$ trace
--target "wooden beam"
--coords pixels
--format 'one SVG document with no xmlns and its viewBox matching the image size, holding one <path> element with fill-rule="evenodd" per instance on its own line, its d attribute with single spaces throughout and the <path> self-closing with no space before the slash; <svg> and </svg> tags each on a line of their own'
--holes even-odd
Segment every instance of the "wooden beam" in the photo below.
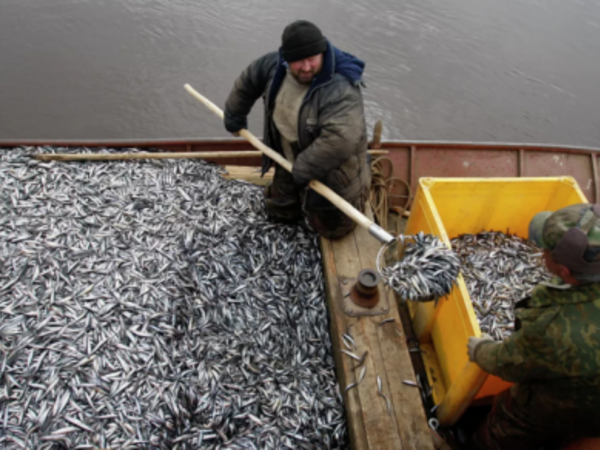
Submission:
<svg viewBox="0 0 600 450">
<path fill-rule="evenodd" d="M 525 150 L 521 148 L 521 149 L 518 150 L 518 177 L 522 177 L 526 176 L 526 172 L 525 161 L 526 161 L 525 154 Z"/>
<path fill-rule="evenodd" d="M 338 381 L 344 400 L 350 440 L 353 449 L 360 450 L 369 448 L 367 442 L 365 424 L 362 419 L 362 409 L 357 389 L 350 389 L 346 394 L 344 391 L 345 387 L 356 381 L 355 375 L 352 369 L 354 362 L 339 351 L 344 348 L 341 336 L 345 333 L 349 325 L 355 325 L 358 319 L 345 316 L 340 299 L 343 295 L 340 291 L 338 274 L 333 247 L 333 242 L 326 239 L 320 239 L 320 243 L 325 277 L 328 308 L 331 317 L 330 328 Z M 343 239 L 353 242 L 350 236 Z M 354 327 L 352 326 L 350 333 Z"/>
<path fill-rule="evenodd" d="M 596 203 L 600 202 L 600 188 L 599 175 L 598 170 L 597 155 L 591 152 L 590 156 L 592 165 L 593 178 L 594 188 L 593 193 L 594 191 L 594 197 L 593 202 Z"/>
<path fill-rule="evenodd" d="M 224 166 L 226 173 L 222 174 L 223 177 L 227 179 L 241 179 L 257 185 L 265 185 L 274 178 L 274 169 L 270 169 L 261 179 L 261 167 L 241 166 Z"/>
<path fill-rule="evenodd" d="M 36 154 L 35 158 L 39 160 L 46 161 L 103 161 L 126 160 L 153 159 L 204 159 L 227 158 L 255 157 L 261 156 L 260 152 L 250 151 L 205 151 L 203 152 L 147 152 L 129 153 L 125 152 L 121 153 L 44 153 Z"/>
<path fill-rule="evenodd" d="M 260 151 L 231 151 L 227 150 L 221 151 L 213 151 L 191 152 L 191 145 L 186 145 L 187 152 L 146 152 L 132 153 L 128 152 L 116 153 L 40 153 L 35 155 L 36 159 L 44 161 L 103 161 L 126 160 L 151 159 L 208 159 L 223 158 L 227 159 L 238 158 L 254 158 L 263 156 Z M 388 150 L 368 150 L 368 154 L 379 155 L 387 154 Z"/>
</svg>

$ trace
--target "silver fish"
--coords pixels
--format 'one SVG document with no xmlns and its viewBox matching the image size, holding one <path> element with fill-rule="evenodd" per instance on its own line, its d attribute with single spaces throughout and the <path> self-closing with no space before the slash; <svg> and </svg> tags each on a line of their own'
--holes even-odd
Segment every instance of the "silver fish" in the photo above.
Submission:
<svg viewBox="0 0 600 450">
<path fill-rule="evenodd" d="M 389 286 L 403 299 L 413 301 L 431 301 L 447 295 L 456 283 L 460 267 L 460 261 L 457 255 L 437 237 L 432 235 L 426 235 L 421 232 L 416 235 L 405 245 L 402 259 L 380 270 L 384 282 Z"/>
<path fill-rule="evenodd" d="M 304 224 L 284 225 L 268 221 L 261 188 L 245 182 L 222 179 L 220 167 L 197 160 L 72 163 L 32 161 L 35 152 L 90 152 L 85 148 L 26 147 L 0 150 L 0 391 L 4 397 L 0 405 L 0 447 L 8 449 L 185 448 L 348 448 L 349 442 L 340 386 L 335 374 L 324 292 L 324 280 L 317 237 Z M 119 149 L 98 149 L 94 152 L 112 153 Z"/>
<path fill-rule="evenodd" d="M 510 336 L 514 329 L 514 304 L 529 295 L 538 283 L 552 278 L 542 261 L 542 254 L 539 248 L 532 243 L 515 235 L 509 235 L 499 232 L 483 232 L 476 235 L 465 234 L 452 240 L 453 248 L 462 260 L 462 272 L 481 330 L 498 341 Z"/>
</svg>

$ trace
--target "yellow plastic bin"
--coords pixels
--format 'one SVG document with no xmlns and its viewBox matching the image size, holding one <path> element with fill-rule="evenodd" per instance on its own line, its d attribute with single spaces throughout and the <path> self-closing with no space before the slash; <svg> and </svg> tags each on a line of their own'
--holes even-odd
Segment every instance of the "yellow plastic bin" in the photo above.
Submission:
<svg viewBox="0 0 600 450">
<path fill-rule="evenodd" d="M 408 235 L 422 232 L 439 236 L 449 245 L 451 239 L 466 233 L 474 234 L 483 231 L 501 231 L 527 238 L 529 221 L 539 211 L 554 211 L 571 204 L 588 202 L 573 177 L 544 178 L 421 178 L 406 229 Z M 420 343 L 429 381 L 433 388 L 434 402 L 439 405 L 437 412 L 438 418 L 443 425 L 453 425 L 472 401 L 496 395 L 511 385 L 495 376 L 488 376 L 476 364 L 468 362 L 467 345 L 469 336 L 479 336 L 481 332 L 462 275 L 456 286 L 450 294 L 436 303 L 411 303 L 411 315 L 415 332 Z"/>
</svg>

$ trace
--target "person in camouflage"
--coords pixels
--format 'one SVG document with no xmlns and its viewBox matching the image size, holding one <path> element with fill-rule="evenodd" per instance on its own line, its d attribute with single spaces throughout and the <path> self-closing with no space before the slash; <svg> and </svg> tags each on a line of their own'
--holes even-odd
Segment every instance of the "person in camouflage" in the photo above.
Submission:
<svg viewBox="0 0 600 450">
<path fill-rule="evenodd" d="M 281 167 L 276 165 L 274 179 L 264 191 L 268 216 L 274 221 L 293 222 L 305 216 L 310 227 L 324 237 L 335 239 L 348 235 L 357 225 L 325 198 L 306 187 L 312 179 L 322 182 L 362 212 L 370 189 L 371 173 L 367 160 L 367 137 L 361 86 L 365 62 L 334 47 L 322 34 L 317 26 L 305 20 L 299 20 L 288 25 L 284 30 L 279 51 L 269 53 L 253 61 L 236 80 L 225 104 L 224 123 L 226 129 L 234 135 L 247 126 L 247 117 L 255 102 L 262 96 L 265 103 L 263 141 L 294 164 L 291 174 Z M 266 172 L 272 164 L 271 158 L 263 157 L 262 174 Z"/>
<path fill-rule="evenodd" d="M 600 205 L 576 204 L 554 212 L 543 212 L 536 215 L 530 223 L 530 238 L 543 249 L 546 266 L 556 277 L 550 282 L 539 283 L 530 297 L 519 302 L 515 308 L 515 332 L 502 342 L 495 342 L 488 336 L 469 338 L 468 349 L 469 358 L 487 372 L 515 384 L 495 398 L 492 409 L 485 422 L 473 439 L 473 447 L 479 449 L 558 449 L 580 437 L 600 437 Z"/>
</svg>

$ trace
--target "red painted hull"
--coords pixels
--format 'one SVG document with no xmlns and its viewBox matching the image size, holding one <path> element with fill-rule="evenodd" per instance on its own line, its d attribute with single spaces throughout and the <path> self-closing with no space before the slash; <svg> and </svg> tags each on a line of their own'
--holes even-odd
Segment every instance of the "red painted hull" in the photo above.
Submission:
<svg viewBox="0 0 600 450">
<path fill-rule="evenodd" d="M 415 191 L 419 177 L 512 177 L 573 176 L 590 202 L 600 201 L 600 183 L 598 169 L 598 157 L 600 149 L 587 147 L 576 147 L 549 145 L 425 141 L 391 141 L 382 143 L 378 148 L 390 151 L 387 156 L 394 162 L 394 175 L 407 181 Z M 249 142 L 239 139 L 195 139 L 181 140 L 171 139 L 169 140 L 140 140 L 48 141 L 44 140 L 0 142 L 0 147 L 30 146 L 89 147 L 112 147 L 154 149 L 165 151 L 201 151 L 254 150 Z M 259 165 L 261 159 L 256 157 L 245 158 L 222 159 L 216 158 L 210 160 L 217 163 L 232 165 Z"/>
</svg>

